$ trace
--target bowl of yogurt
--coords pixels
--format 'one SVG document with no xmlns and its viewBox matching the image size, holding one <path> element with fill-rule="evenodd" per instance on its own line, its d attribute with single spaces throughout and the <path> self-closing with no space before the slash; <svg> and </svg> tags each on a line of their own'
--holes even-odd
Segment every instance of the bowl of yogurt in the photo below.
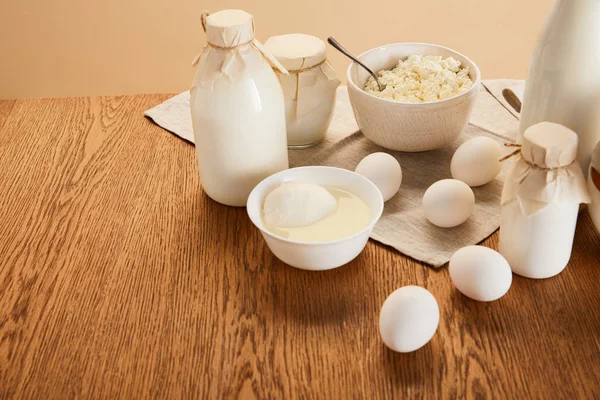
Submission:
<svg viewBox="0 0 600 400">
<path fill-rule="evenodd" d="M 464 55 L 445 47 L 426 43 L 396 43 L 372 49 L 360 55 L 358 59 L 374 71 L 385 88 L 381 92 L 371 76 L 354 62 L 347 69 L 348 92 L 358 126 L 365 136 L 376 144 L 391 150 L 410 152 L 428 151 L 442 147 L 454 141 L 461 133 L 468 123 L 480 89 L 481 74 L 476 64 Z"/>
<path fill-rule="evenodd" d="M 333 167 L 317 166 L 309 166 L 289 169 L 272 175 L 261 182 L 255 187 L 248 198 L 247 211 L 252 222 L 261 232 L 268 246 L 275 256 L 287 264 L 300 269 L 318 271 L 328 270 L 342 266 L 357 257 L 364 248 L 375 225 L 381 216 L 384 202 L 382 195 L 378 188 L 366 178 L 352 171 Z"/>
</svg>

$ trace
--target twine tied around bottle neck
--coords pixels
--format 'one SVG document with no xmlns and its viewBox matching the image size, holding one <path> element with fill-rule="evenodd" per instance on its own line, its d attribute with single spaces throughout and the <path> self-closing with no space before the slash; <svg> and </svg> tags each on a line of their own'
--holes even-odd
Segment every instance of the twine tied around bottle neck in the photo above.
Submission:
<svg viewBox="0 0 600 400">
<path fill-rule="evenodd" d="M 501 162 L 502 162 L 520 153 L 522 145 L 521 144 L 513 143 L 504 143 L 504 146 L 507 147 L 516 147 L 517 149 L 503 157 L 498 160 Z"/>
<path fill-rule="evenodd" d="M 293 70 L 287 70 L 288 74 L 291 75 L 295 75 L 296 82 L 295 99 L 298 100 L 299 98 L 299 89 L 300 83 L 299 81 L 300 73 L 308 71 L 322 66 L 327 60 L 325 57 L 323 60 L 316 64 L 312 66 L 308 67 L 303 67 L 303 63 L 304 64 L 306 60 L 304 59 L 303 58 L 302 63 L 299 69 Z M 277 69 L 274 68 L 275 72 L 278 73 Z"/>
<path fill-rule="evenodd" d="M 308 67 L 302 67 L 298 69 L 294 70 L 288 70 L 288 73 L 291 74 L 297 74 L 317 68 L 324 64 L 327 60 L 325 57 L 322 61 L 312 66 Z"/>
<path fill-rule="evenodd" d="M 199 62 L 202 52 L 207 46 L 227 51 L 233 50 L 239 47 L 246 45 L 251 45 L 255 41 L 254 36 L 255 29 L 254 20 L 252 20 L 252 26 L 253 38 L 249 41 L 232 46 L 221 46 L 213 44 L 207 41 L 206 47 L 205 45 L 200 52 L 194 59 L 191 66 L 195 67 Z M 207 18 L 210 14 L 210 12 L 205 10 L 201 14 L 200 18 L 202 27 L 204 32 L 207 33 L 206 22 Z"/>
<path fill-rule="evenodd" d="M 512 147 L 517 149 L 498 160 L 501 162 L 505 161 L 521 153 L 522 145 L 517 143 L 504 143 L 505 148 L 506 147 Z M 564 168 L 567 166 L 561 166 L 552 168 L 539 166 L 539 165 L 529 162 L 527 159 L 523 158 L 524 161 L 528 164 L 536 168 L 543 170 L 552 170 L 557 169 Z"/>
<path fill-rule="evenodd" d="M 210 12 L 206 10 L 202 11 L 202 12 L 200 17 L 202 26 L 205 33 L 206 33 L 206 20 L 207 18 L 210 14 Z"/>
</svg>

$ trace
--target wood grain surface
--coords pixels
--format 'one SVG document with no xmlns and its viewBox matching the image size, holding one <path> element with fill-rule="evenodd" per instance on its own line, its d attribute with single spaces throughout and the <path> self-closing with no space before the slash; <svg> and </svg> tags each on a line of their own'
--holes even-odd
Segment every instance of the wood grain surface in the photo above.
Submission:
<svg viewBox="0 0 600 400">
<path fill-rule="evenodd" d="M 489 305 L 468 300 L 453 288 L 445 267 L 436 272 L 372 241 L 356 260 L 339 269 L 320 273 L 301 271 L 285 266 L 272 255 L 242 209 L 222 206 L 208 199 L 200 188 L 193 147 L 142 118 L 142 111 L 168 98 L 169 95 L 0 101 L 0 399 L 117 398 L 516 398 L 599 398 L 600 390 L 600 236 L 595 233 L 587 213 L 581 214 L 571 263 L 561 275 L 541 282 L 515 277 L 508 295 Z M 398 287 L 411 284 L 422 285 L 433 293 L 442 309 L 440 326 L 430 344 L 412 354 L 396 354 L 385 348 L 378 334 L 378 311 L 386 296 Z M 496 248 L 497 233 L 483 244 Z"/>
</svg>

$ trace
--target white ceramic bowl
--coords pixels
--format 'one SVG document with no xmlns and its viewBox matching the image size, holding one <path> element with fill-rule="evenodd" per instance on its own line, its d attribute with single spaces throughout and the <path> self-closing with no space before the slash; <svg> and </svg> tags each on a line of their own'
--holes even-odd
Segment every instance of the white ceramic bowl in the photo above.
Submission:
<svg viewBox="0 0 600 400">
<path fill-rule="evenodd" d="M 376 222 L 380 219 L 383 209 L 383 199 L 379 190 L 371 181 L 351 171 L 339 168 L 319 166 L 310 166 L 285 170 L 268 177 L 257 185 L 250 194 L 247 203 L 247 212 L 252 222 L 261 232 L 267 244 L 275 256 L 287 264 L 300 269 L 319 271 L 332 269 L 344 265 L 358 256 L 365 246 Z M 345 190 L 358 196 L 371 208 L 371 220 L 368 226 L 361 231 L 347 238 L 326 242 L 303 242 L 286 239 L 273 234 L 265 229 L 262 219 L 262 209 L 265 197 L 283 182 L 302 182 L 313 183 Z"/>
<path fill-rule="evenodd" d="M 463 55 L 451 49 L 437 45 L 421 43 L 396 43 L 372 49 L 360 55 L 358 59 L 375 72 L 394 67 L 398 61 L 412 55 L 440 55 L 445 58 L 450 56 L 460 61 L 463 66 L 468 66 L 474 85 L 468 91 L 449 99 L 433 102 L 414 104 L 400 103 L 379 98 L 367 93 L 363 89 L 369 75 L 365 70 L 353 62 L 347 70 L 348 92 L 357 123 L 364 135 L 375 143 L 388 149 L 409 152 L 416 152 L 437 149 L 450 143 L 458 137 L 468 123 L 480 89 L 480 71 L 475 63 Z"/>
</svg>

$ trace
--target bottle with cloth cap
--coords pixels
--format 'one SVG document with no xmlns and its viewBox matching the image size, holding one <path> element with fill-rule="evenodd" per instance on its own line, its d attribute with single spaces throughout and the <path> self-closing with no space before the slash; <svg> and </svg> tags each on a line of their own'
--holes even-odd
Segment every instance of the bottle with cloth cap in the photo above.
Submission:
<svg viewBox="0 0 600 400">
<path fill-rule="evenodd" d="M 223 204 L 233 206 L 244 206 L 252 189 L 265 178 L 288 167 L 284 97 L 278 79 L 272 68 L 276 68 L 283 74 L 287 73 L 286 69 L 273 57 L 264 48 L 255 38 L 255 27 L 252 15 L 240 10 L 224 10 L 212 14 L 202 13 L 202 25 L 206 33 L 207 44 L 194 62 L 197 68 L 190 94 L 191 115 L 201 182 L 206 195 Z"/>
<path fill-rule="evenodd" d="M 567 265 L 570 259 L 580 203 L 590 203 L 583 173 L 577 160 L 578 137 L 575 132 L 559 124 L 547 122 L 542 122 L 530 127 L 524 132 L 521 148 L 514 153 L 516 158 L 506 177 L 501 200 L 501 218 L 499 252 L 505 257 L 514 273 L 531 278 L 548 278 L 561 272 Z"/>
</svg>

